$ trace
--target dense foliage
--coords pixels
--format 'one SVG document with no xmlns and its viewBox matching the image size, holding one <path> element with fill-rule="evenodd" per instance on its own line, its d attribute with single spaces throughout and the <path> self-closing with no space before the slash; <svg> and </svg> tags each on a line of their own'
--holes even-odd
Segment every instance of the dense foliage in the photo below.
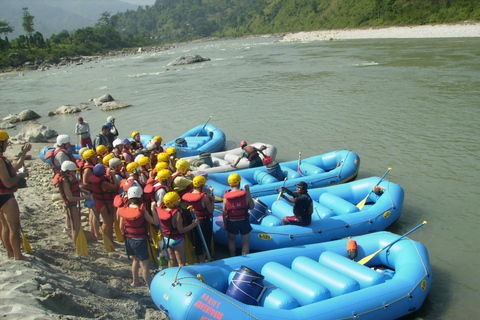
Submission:
<svg viewBox="0 0 480 320">
<path fill-rule="evenodd" d="M 8 24 L 0 20 L 0 31 L 6 35 L 4 40 L 0 39 L 0 67 L 16 65 L 11 53 L 18 53 L 24 55 L 28 61 L 33 61 L 38 55 L 55 62 L 61 57 L 80 55 L 92 55 L 129 47 L 186 41 L 208 37 L 235 37 L 249 35 L 331 29 L 450 23 L 468 20 L 480 20 L 480 2 L 476 0 L 157 0 L 153 6 L 139 7 L 136 11 L 130 10 L 115 15 L 105 12 L 94 27 L 81 28 L 73 32 L 63 31 L 45 40 L 40 33 L 25 29 L 29 36 L 21 36 L 14 40 L 8 41 Z M 33 20 L 29 21 L 33 28 Z"/>
</svg>

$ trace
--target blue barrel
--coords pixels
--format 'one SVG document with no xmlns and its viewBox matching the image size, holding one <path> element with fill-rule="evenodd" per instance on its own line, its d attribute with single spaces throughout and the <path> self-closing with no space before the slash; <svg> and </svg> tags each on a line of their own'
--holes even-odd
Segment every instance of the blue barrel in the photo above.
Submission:
<svg viewBox="0 0 480 320">
<path fill-rule="evenodd" d="M 207 152 L 202 152 L 204 153 L 200 153 L 199 158 L 203 161 L 208 165 L 211 167 L 215 166 L 213 164 L 211 153 Z"/>
<path fill-rule="evenodd" d="M 245 266 L 241 266 L 241 268 L 237 271 L 230 284 L 225 294 L 239 301 L 249 305 L 259 305 L 258 302 L 265 290 L 263 283 L 264 276 L 260 274 L 253 270 Z"/>
<path fill-rule="evenodd" d="M 275 177 L 278 181 L 283 181 L 285 178 L 284 174 L 278 162 L 274 161 L 273 161 L 267 165 L 267 172 L 271 175 Z"/>
<path fill-rule="evenodd" d="M 260 224 L 261 221 L 266 215 L 267 206 L 261 201 L 257 198 L 254 198 L 253 200 L 255 204 L 254 208 L 250 210 L 249 211 L 249 222 L 252 224 Z"/>
<path fill-rule="evenodd" d="M 175 140 L 175 146 L 178 147 L 187 147 L 187 141 L 183 138 L 179 138 Z"/>
</svg>

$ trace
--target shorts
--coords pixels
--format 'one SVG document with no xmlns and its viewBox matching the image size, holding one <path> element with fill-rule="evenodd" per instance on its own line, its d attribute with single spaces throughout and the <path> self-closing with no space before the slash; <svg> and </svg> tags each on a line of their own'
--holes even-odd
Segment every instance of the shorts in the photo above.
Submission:
<svg viewBox="0 0 480 320">
<path fill-rule="evenodd" d="M 165 238 L 165 239 L 167 246 L 167 248 L 171 248 L 173 249 L 181 243 L 182 243 L 185 237 L 183 237 L 179 239 Z"/>
<path fill-rule="evenodd" d="M 12 193 L 8 194 L 1 194 L 0 197 L 0 210 L 3 206 L 3 205 L 7 203 L 11 198 L 15 198 L 14 194 Z"/>
<path fill-rule="evenodd" d="M 294 225 L 305 226 L 309 225 L 309 223 L 303 222 L 298 219 L 298 217 L 294 216 L 289 216 L 285 218 L 289 221 L 289 224 Z"/>
<path fill-rule="evenodd" d="M 126 254 L 129 256 L 135 256 L 141 261 L 147 260 L 149 259 L 149 255 L 147 239 L 145 238 L 131 238 L 127 237 L 125 238 L 125 242 Z"/>
<path fill-rule="evenodd" d="M 250 233 L 252 231 L 252 227 L 251 226 L 248 217 L 247 219 L 235 221 L 229 220 L 227 218 L 227 229 L 228 233 L 236 234 L 240 233 L 241 235 L 245 235 Z"/>
</svg>

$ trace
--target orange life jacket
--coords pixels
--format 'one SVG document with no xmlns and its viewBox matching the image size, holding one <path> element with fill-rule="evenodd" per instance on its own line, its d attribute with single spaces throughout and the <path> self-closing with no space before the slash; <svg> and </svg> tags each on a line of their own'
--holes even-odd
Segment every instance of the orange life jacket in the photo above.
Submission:
<svg viewBox="0 0 480 320">
<path fill-rule="evenodd" d="M 145 205 L 142 203 L 139 208 L 126 206 L 118 208 L 118 214 L 124 218 L 124 228 L 125 236 L 131 238 L 147 238 L 148 232 L 148 224 L 144 217 L 145 209 Z"/>
<path fill-rule="evenodd" d="M 208 212 L 208 210 L 204 207 L 203 206 L 202 202 L 202 198 L 206 193 L 207 192 L 196 193 L 188 192 L 190 193 L 185 193 L 181 198 L 189 204 L 187 205 L 191 205 L 195 214 L 198 218 L 200 220 L 213 217 L 213 213 Z"/>
<path fill-rule="evenodd" d="M 166 237 L 176 240 L 181 238 L 185 235 L 178 231 L 178 229 L 173 227 L 173 220 L 176 214 L 182 214 L 180 208 L 176 207 L 171 210 L 164 209 L 164 205 L 162 202 L 161 206 L 157 207 L 157 213 L 162 227 L 162 231 Z"/>
<path fill-rule="evenodd" d="M 246 219 L 249 215 L 248 211 L 248 207 L 246 195 L 246 191 L 242 190 L 234 191 L 229 190 L 223 195 L 226 200 L 226 218 L 230 220 L 241 220 Z"/>
<path fill-rule="evenodd" d="M 108 203 L 112 203 L 113 204 L 114 197 L 118 194 L 116 191 L 104 191 L 102 188 L 101 184 L 105 181 L 111 182 L 109 178 L 105 176 L 99 177 L 93 175 L 89 177 L 89 182 L 91 183 L 95 201 L 101 201 L 106 204 Z"/>
</svg>

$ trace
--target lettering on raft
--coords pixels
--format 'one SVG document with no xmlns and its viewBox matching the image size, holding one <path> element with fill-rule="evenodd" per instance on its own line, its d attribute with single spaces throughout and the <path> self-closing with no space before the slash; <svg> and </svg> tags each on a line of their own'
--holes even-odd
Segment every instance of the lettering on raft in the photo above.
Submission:
<svg viewBox="0 0 480 320">
<path fill-rule="evenodd" d="M 203 294 L 203 295 L 200 300 L 199 300 L 193 305 L 197 308 L 208 315 L 209 317 L 213 317 L 214 318 L 213 319 L 222 320 L 224 314 L 223 313 L 218 311 L 219 305 L 220 307 L 220 302 L 217 301 L 213 299 L 206 294 Z M 211 320 L 212 318 L 210 318 L 203 316 L 202 315 L 201 320 Z"/>
</svg>

